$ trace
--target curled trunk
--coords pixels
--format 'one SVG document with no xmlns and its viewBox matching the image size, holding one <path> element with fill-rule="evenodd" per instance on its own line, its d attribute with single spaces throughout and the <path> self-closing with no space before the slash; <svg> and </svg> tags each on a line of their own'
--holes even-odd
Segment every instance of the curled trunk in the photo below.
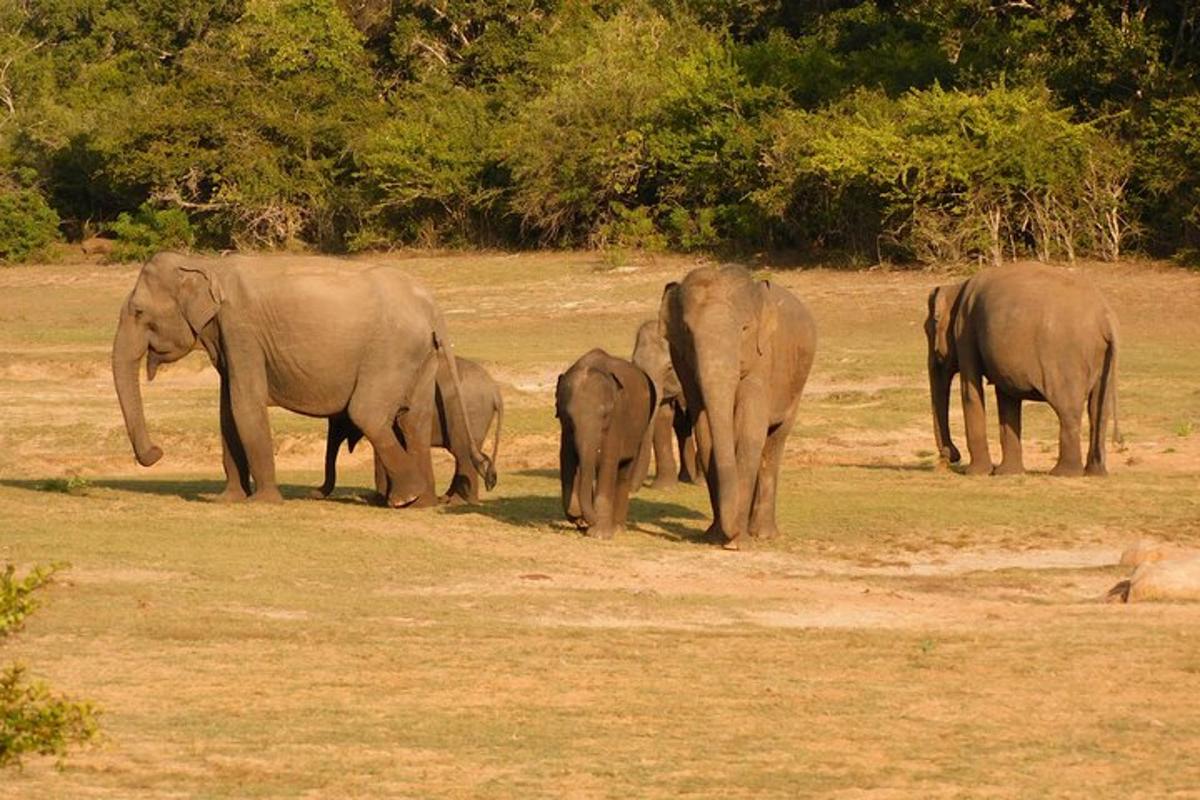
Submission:
<svg viewBox="0 0 1200 800">
<path fill-rule="evenodd" d="M 112 366 L 114 382 L 129 438 L 138 462 L 144 466 L 151 466 L 163 456 L 162 450 L 151 442 L 145 422 L 138 372 L 139 366 L 148 349 L 148 342 L 146 334 L 127 311 L 123 310 L 120 319 L 112 353 Z"/>
</svg>

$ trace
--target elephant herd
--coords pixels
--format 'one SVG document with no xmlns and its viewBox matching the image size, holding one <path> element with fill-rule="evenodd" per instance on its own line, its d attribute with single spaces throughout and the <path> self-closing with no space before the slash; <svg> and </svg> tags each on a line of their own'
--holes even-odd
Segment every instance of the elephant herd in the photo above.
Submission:
<svg viewBox="0 0 1200 800">
<path fill-rule="evenodd" d="M 160 367 L 203 347 L 220 378 L 219 419 L 226 484 L 220 500 L 279 501 L 267 407 L 273 405 L 328 421 L 324 484 L 313 493 L 324 497 L 334 489 L 339 448 L 367 438 L 374 450 L 376 489 L 380 502 L 396 507 L 477 501 L 479 480 L 492 489 L 504 407 L 498 386 L 481 365 L 454 356 L 443 317 L 428 291 L 397 270 L 317 257 L 204 257 L 162 252 L 145 263 L 120 313 L 112 355 L 114 382 L 137 462 L 149 467 L 163 455 L 148 435 L 137 372 L 144 357 L 149 381 Z M 708 540 L 736 550 L 745 537 L 768 538 L 778 534 L 775 512 L 780 464 L 816 350 L 816 324 L 807 307 L 789 291 L 733 266 L 703 266 L 664 287 L 657 319 L 639 327 L 631 361 L 594 348 L 558 376 L 554 408 L 561 427 L 560 468 L 563 509 L 568 519 L 594 537 L 609 538 L 625 524 L 630 495 L 644 482 L 654 453 L 657 484 L 704 481 L 713 511 Z M 1046 401 L 1059 417 L 1061 433 L 1056 475 L 1105 475 L 1105 430 L 1116 417 L 1117 326 L 1113 314 L 1091 282 L 1069 272 L 1035 263 L 987 269 L 961 283 L 931 291 L 925 327 L 935 442 L 943 462 L 960 460 L 949 430 L 950 383 L 960 376 L 970 474 L 1022 472 L 1021 401 Z M 983 381 L 994 384 L 1001 426 L 1002 462 L 993 468 L 987 447 Z M 455 456 L 455 477 L 440 499 L 434 486 L 431 447 L 444 447 Z M 1086 462 L 1080 453 L 1080 424 L 1086 408 L 1090 424 Z M 491 456 L 483 453 L 486 433 L 495 425 Z"/>
</svg>

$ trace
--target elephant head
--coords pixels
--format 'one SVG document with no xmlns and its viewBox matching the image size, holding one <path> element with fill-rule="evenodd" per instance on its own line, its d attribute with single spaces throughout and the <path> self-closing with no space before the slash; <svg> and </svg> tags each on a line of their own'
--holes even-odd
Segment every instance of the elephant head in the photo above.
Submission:
<svg viewBox="0 0 1200 800">
<path fill-rule="evenodd" d="M 951 384 L 958 368 L 953 321 L 964 284 L 952 284 L 936 287 L 928 296 L 928 312 L 925 326 L 928 348 L 928 368 L 936 447 L 940 458 L 951 463 L 956 463 L 961 459 L 961 455 L 951 438 L 949 424 L 949 399 Z"/>
<path fill-rule="evenodd" d="M 660 307 L 659 333 L 666 338 L 691 416 L 695 420 L 702 411 L 708 422 L 708 437 L 699 429 L 696 434 L 710 443 L 711 455 L 701 454 L 702 465 L 710 484 L 714 482 L 718 502 L 717 517 L 727 536 L 735 536 L 734 521 L 750 498 L 738 497 L 737 437 L 735 407 L 742 381 L 752 377 L 763 381 L 765 391 L 772 336 L 777 326 L 777 312 L 770 298 L 770 283 L 754 281 L 747 271 L 739 267 L 705 268 L 692 271 L 682 282 L 666 285 Z"/>
<path fill-rule="evenodd" d="M 209 268 L 176 253 L 163 253 L 153 257 L 143 267 L 133 289 L 121 309 L 112 352 L 113 376 L 127 431 L 138 462 L 144 466 L 155 464 L 162 456 L 162 450 L 151 442 L 144 417 L 138 374 L 139 363 L 145 356 L 147 379 L 152 381 L 160 365 L 180 360 L 195 348 L 200 331 L 216 316 L 223 296 Z"/>
<path fill-rule="evenodd" d="M 678 398 L 682 393 L 682 388 L 672 363 L 668 344 L 659 331 L 659 324 L 654 321 L 647 321 L 639 327 L 631 360 L 648 375 L 655 386 L 660 402 Z"/>
</svg>

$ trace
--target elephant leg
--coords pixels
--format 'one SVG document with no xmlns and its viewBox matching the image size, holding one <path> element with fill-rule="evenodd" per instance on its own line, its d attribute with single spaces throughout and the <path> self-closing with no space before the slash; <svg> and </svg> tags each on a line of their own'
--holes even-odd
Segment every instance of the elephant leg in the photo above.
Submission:
<svg viewBox="0 0 1200 800">
<path fill-rule="evenodd" d="M 613 506 L 613 516 L 614 528 L 619 531 L 625 529 L 629 506 L 632 492 L 635 461 L 631 460 L 618 465 L 616 476 Z"/>
<path fill-rule="evenodd" d="M 674 417 L 674 410 L 668 403 L 660 406 L 656 412 L 651 431 L 652 435 L 652 446 L 655 463 L 655 478 L 651 486 L 660 489 L 669 488 L 678 482 L 674 451 L 673 421 Z"/>
<path fill-rule="evenodd" d="M 777 489 L 779 473 L 786 440 L 794 424 L 794 410 L 785 421 L 768 434 L 763 449 L 761 464 L 758 472 L 749 525 L 749 535 L 761 539 L 771 539 L 779 535 L 776 520 Z"/>
<path fill-rule="evenodd" d="M 419 482 L 420 488 L 415 498 L 409 505 L 415 508 L 429 507 L 439 504 L 432 464 L 432 449 L 429 442 L 429 424 L 428 415 L 417 409 L 411 409 L 398 419 L 395 426 L 402 432 L 396 437 L 401 442 L 414 477 Z"/>
<path fill-rule="evenodd" d="M 244 377 L 239 381 L 231 381 L 230 397 L 233 420 L 245 451 L 250 472 L 254 482 L 254 492 L 250 500 L 258 502 L 280 502 L 282 498 L 276 480 L 272 439 L 267 408 L 268 397 L 265 376 L 254 376 L 258 379 Z"/>
<path fill-rule="evenodd" d="M 703 474 L 699 467 L 695 435 L 691 424 L 685 414 L 676 412 L 673 425 L 680 455 L 680 464 L 678 476 L 679 481 L 685 483 L 695 483 L 703 479 Z"/>
<path fill-rule="evenodd" d="M 1066 403 L 1051 403 L 1059 420 L 1060 428 L 1058 461 L 1049 474 L 1056 476 L 1075 477 L 1084 475 L 1084 469 L 1079 438 L 1083 411 L 1082 404 Z"/>
<path fill-rule="evenodd" d="M 560 475 L 562 503 L 565 515 L 569 522 L 578 526 L 583 518 L 579 497 L 579 460 L 568 429 L 563 429 L 560 444 Z"/>
<path fill-rule="evenodd" d="M 734 432 L 736 444 L 736 486 L 737 500 L 735 507 L 734 530 L 726 530 L 726 548 L 736 549 L 741 534 L 749 531 L 750 514 L 769 426 L 765 399 L 768 390 L 758 382 L 746 380 L 738 386 L 734 409 Z"/>
<path fill-rule="evenodd" d="M 244 500 L 250 495 L 251 491 L 249 463 L 233 418 L 232 405 L 229 395 L 229 383 L 227 378 L 222 376 L 220 384 L 220 420 L 223 466 L 226 477 L 226 487 L 217 498 L 218 502 L 232 502 Z"/>
<path fill-rule="evenodd" d="M 595 525 L 589 526 L 587 532 L 589 536 L 602 539 L 611 539 L 615 532 L 614 516 L 617 486 L 618 460 L 614 447 L 607 440 L 601 449 L 593 503 L 596 519 Z"/>
<path fill-rule="evenodd" d="M 348 410 L 351 422 L 359 428 L 371 444 L 376 458 L 376 489 L 383 495 L 385 503 L 394 507 L 406 507 L 419 499 L 424 488 L 418 465 L 398 438 L 393 409 L 364 393 L 360 392 L 352 396 Z"/>
<path fill-rule="evenodd" d="M 648 473 L 653 447 L 654 427 L 652 423 L 647 429 L 633 465 L 632 482 L 632 491 L 637 492 L 644 484 Z"/>
<path fill-rule="evenodd" d="M 1105 445 L 1105 429 L 1107 425 L 1107 419 L 1103 405 L 1104 399 L 1101 389 L 1102 384 L 1098 382 L 1090 391 L 1088 397 L 1089 445 L 1085 470 L 1085 474 L 1089 476 L 1102 476 L 1107 475 Z"/>
<path fill-rule="evenodd" d="M 372 504 L 381 505 L 387 505 L 387 499 L 389 495 L 390 489 L 389 481 L 386 469 L 378 453 L 373 448 L 373 467 L 375 479 L 375 494 L 370 500 Z"/>
<path fill-rule="evenodd" d="M 478 503 L 478 476 L 469 462 L 454 454 L 454 472 L 451 482 L 444 495 L 439 498 L 440 502 L 453 505 Z"/>
<path fill-rule="evenodd" d="M 1011 396 L 1003 392 L 997 387 L 995 392 L 996 396 L 1000 426 L 1002 457 L 1001 463 L 993 470 L 995 475 L 1018 475 L 1024 473 L 1021 439 L 1022 425 L 1022 402 L 1020 398 Z"/>
<path fill-rule="evenodd" d="M 965 359 L 960 354 L 960 381 L 967 442 L 971 460 L 965 472 L 970 475 L 991 474 L 992 468 L 987 438 L 985 400 L 983 392 L 983 376 L 971 359 Z"/>
<path fill-rule="evenodd" d="M 350 422 L 343 414 L 329 418 L 327 425 L 327 437 L 324 470 L 324 480 L 323 485 L 309 492 L 313 498 L 318 499 L 329 497 L 336 485 L 336 463 L 341 444 L 346 437 L 345 428 Z"/>
</svg>

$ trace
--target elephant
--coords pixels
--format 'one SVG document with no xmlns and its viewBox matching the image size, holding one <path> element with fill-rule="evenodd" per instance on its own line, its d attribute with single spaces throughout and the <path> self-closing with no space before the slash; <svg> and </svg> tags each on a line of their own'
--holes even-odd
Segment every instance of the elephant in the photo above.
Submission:
<svg viewBox="0 0 1200 800">
<path fill-rule="evenodd" d="M 639 326 L 631 361 L 649 375 L 656 387 L 659 397 L 659 404 L 652 426 L 648 432 L 649 446 L 644 446 L 635 470 L 633 482 L 634 491 L 641 487 L 647 477 L 652 453 L 656 467 L 656 475 L 651 488 L 669 488 L 679 482 L 692 483 L 699 479 L 695 442 L 678 378 L 671 363 L 668 345 L 658 331 L 657 320 L 649 320 Z M 680 454 L 680 463 L 677 472 L 674 452 L 677 441 Z"/>
<path fill-rule="evenodd" d="M 600 349 L 593 349 L 581 357 L 558 378 L 556 390 L 556 415 L 561 425 L 560 470 L 563 506 L 567 519 L 595 538 L 610 539 L 626 522 L 634 469 L 658 404 L 654 383 L 645 372 L 630 362 L 613 356 Z"/>
<path fill-rule="evenodd" d="M 503 417 L 503 401 L 498 385 L 483 367 L 474 361 L 460 357 L 456 359 L 461 383 L 461 392 L 472 431 L 476 437 L 475 445 L 481 450 L 488 430 L 495 419 L 492 453 L 488 456 L 492 464 L 496 464 Z M 430 446 L 448 449 L 455 456 L 455 472 L 451 484 L 440 500 L 444 503 L 479 503 L 478 477 L 470 466 L 469 454 L 451 434 L 450 420 L 445 405 L 446 392 L 443 388 L 450 379 L 448 372 L 439 364 L 435 384 L 436 416 L 432 424 Z M 336 463 L 341 443 L 346 442 L 351 453 L 362 437 L 362 433 L 345 413 L 329 418 L 325 459 L 325 477 L 323 485 L 312 492 L 315 497 L 327 497 L 336 486 Z M 383 495 L 381 463 L 376 460 L 377 488 Z"/>
<path fill-rule="evenodd" d="M 776 510 L 778 475 L 786 439 L 794 424 L 801 396 L 815 356 L 817 339 L 816 325 L 807 307 L 790 292 L 767 281 L 755 281 L 743 267 L 732 266 L 703 266 L 690 272 L 682 281 L 666 284 L 660 305 L 659 330 L 667 341 L 696 435 L 699 459 L 707 484 L 714 518 L 707 537 L 729 549 L 739 549 L 744 534 L 765 539 L 777 535 Z"/>
<path fill-rule="evenodd" d="M 446 398 L 460 436 L 470 445 L 470 460 L 489 488 L 496 482 L 493 464 L 475 447 L 461 395 L 458 372 L 442 315 L 428 291 L 396 269 L 317 257 L 259 256 L 202 257 L 169 252 L 156 255 L 146 262 L 120 312 L 112 353 L 113 376 L 126 427 L 138 463 L 150 467 L 164 455 L 148 434 L 138 377 L 140 361 L 145 358 L 148 381 L 162 364 L 174 362 L 202 346 L 220 377 L 220 426 L 226 486 L 218 500 L 280 501 L 267 408 L 273 404 L 311 417 L 332 417 L 345 413 L 371 442 L 388 476 L 388 502 L 394 506 L 435 503 L 428 439 L 434 411 L 434 376 L 439 363 L 450 373 Z M 425 424 L 412 426 L 415 433 L 403 447 L 392 430 L 399 413 Z"/>
<path fill-rule="evenodd" d="M 928 296 L 925 327 L 935 442 L 941 463 L 956 463 L 962 458 L 949 430 L 949 394 L 954 375 L 959 374 L 970 465 L 965 469 L 968 474 L 1019 474 L 1024 472 L 1021 442 L 1021 404 L 1023 400 L 1045 401 L 1053 408 L 1060 422 L 1059 453 L 1053 476 L 1105 475 L 1105 433 L 1110 416 L 1114 422 L 1114 437 L 1119 440 L 1119 428 L 1116 423 L 1118 330 L 1116 318 L 1095 286 L 1081 276 L 1043 264 L 1021 263 L 987 269 L 961 283 L 936 287 Z M 994 384 L 1001 430 L 1002 462 L 993 468 L 988 448 L 983 380 Z M 1086 406 L 1090 422 L 1089 445 L 1086 466 L 1081 458 L 1079 439 L 1082 413 Z"/>
</svg>

